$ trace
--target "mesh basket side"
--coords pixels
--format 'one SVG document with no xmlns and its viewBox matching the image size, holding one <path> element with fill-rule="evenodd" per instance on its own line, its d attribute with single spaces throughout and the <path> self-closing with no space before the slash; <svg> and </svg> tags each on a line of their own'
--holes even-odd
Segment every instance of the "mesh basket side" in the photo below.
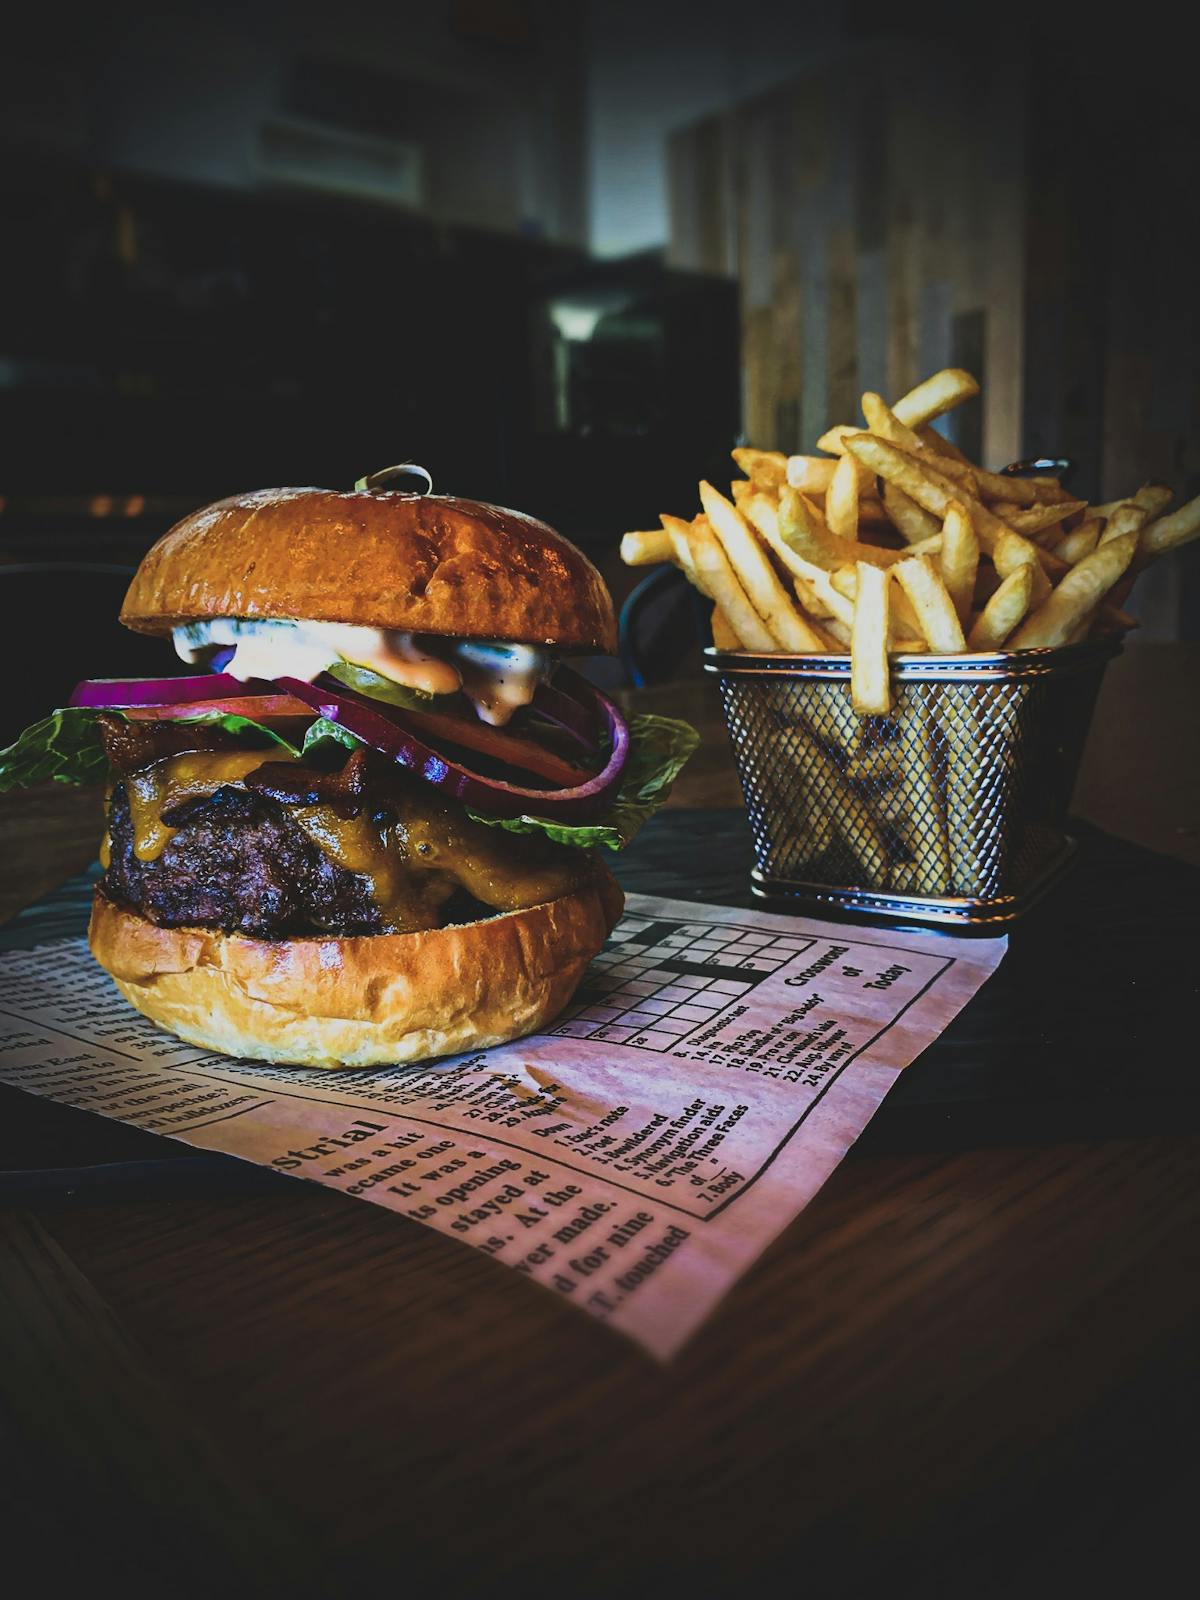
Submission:
<svg viewBox="0 0 1200 1600">
<path fill-rule="evenodd" d="M 807 678 L 797 673 L 721 674 L 720 688 L 731 744 L 743 787 L 759 871 L 769 879 L 824 888 L 982 901 L 1021 894 L 1062 847 L 1061 831 L 1100 676 L 1099 670 L 1023 678 L 903 679 L 888 717 L 859 717 L 852 708 L 848 678 Z"/>
</svg>

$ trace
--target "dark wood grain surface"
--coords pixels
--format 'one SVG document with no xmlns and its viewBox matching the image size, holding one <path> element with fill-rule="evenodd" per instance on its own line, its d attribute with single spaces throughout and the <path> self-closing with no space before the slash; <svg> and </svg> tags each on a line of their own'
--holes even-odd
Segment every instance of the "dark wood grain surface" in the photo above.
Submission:
<svg viewBox="0 0 1200 1600">
<path fill-rule="evenodd" d="M 5 1572 L 36 1558 L 44 1592 L 104 1575 L 131 1593 L 310 1595 L 511 1591 L 641 1595 L 657 1582 L 702 1596 L 773 1584 L 816 1595 L 900 1593 L 988 1596 L 1164 1591 L 1194 1521 L 1200 1238 L 1200 1149 L 1177 1076 L 1195 1052 L 1182 1037 L 1168 1115 L 1097 1121 L 1064 1096 L 1052 1125 L 924 1122 L 927 1137 L 865 1141 L 667 1369 L 503 1267 L 415 1224 L 309 1185 L 44 1199 L 0 1212 L 0 1446 L 13 1469 L 6 1505 Z M 1113 833 L 1194 860 L 1195 746 L 1185 743 L 1194 655 L 1172 650 L 1112 673 L 1089 753 L 1077 808 Z M 62 792 L 7 801 L 0 813 L 9 911 L 83 865 L 94 849 L 94 800 Z M 1130 1106 L 1155 1076 L 1145 1031 L 1100 956 L 1107 932 L 1101 917 L 1071 960 L 1052 951 L 1006 992 L 1005 1007 L 1040 1006 L 1085 1006 L 1123 1032 Z M 729 804 L 736 796 L 706 689 L 653 691 L 642 698 L 696 713 L 711 737 L 704 759 L 676 797 L 685 807 Z M 1089 1049 L 1045 1013 L 1029 1015 L 1012 1078 L 1036 1098 L 1038 1059 L 1086 1073 Z M 1157 966 L 1151 935 L 1128 958 L 1133 988 Z M 982 1054 L 1005 1019 L 979 1010 L 970 1048 Z M 1176 939 L 1189 937 L 1170 882 L 1152 879 L 1172 910 Z M 21 1146 L 21 1113 L 9 1096 L 4 1147 Z M 84 1159 L 84 1135 L 64 1153 Z"/>
</svg>

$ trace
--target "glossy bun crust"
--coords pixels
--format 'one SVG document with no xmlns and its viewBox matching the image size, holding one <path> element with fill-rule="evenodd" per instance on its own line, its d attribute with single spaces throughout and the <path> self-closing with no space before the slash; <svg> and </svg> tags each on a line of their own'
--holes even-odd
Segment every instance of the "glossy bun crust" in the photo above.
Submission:
<svg viewBox="0 0 1200 1600">
<path fill-rule="evenodd" d="M 226 1054 L 299 1066 L 328 1068 L 396 1065 L 490 1046 L 534 1032 L 562 1010 L 620 915 L 624 896 L 606 869 L 598 865 L 594 879 L 563 897 L 532 908 L 466 924 L 407 934 L 260 940 L 203 928 L 164 929 L 96 891 L 89 930 L 91 951 L 135 1009 L 190 1043 Z"/>
<path fill-rule="evenodd" d="M 365 491 L 339 493 L 313 488 L 281 488 L 235 496 L 207 507 L 178 522 L 145 555 L 125 599 L 120 620 L 136 631 L 160 635 L 185 622 L 217 617 L 316 620 L 470 638 L 501 639 L 582 651 L 615 652 L 618 634 L 611 598 L 599 573 L 581 552 L 546 524 L 518 512 L 453 497 Z"/>
</svg>

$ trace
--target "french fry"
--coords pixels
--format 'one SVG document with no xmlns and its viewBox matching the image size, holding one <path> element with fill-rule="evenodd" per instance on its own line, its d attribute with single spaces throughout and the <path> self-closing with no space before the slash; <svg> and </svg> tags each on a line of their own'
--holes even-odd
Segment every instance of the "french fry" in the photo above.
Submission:
<svg viewBox="0 0 1200 1600">
<path fill-rule="evenodd" d="M 1140 620 L 1110 602 L 1102 602 L 1097 609 L 1096 620 L 1099 631 L 1106 633 L 1122 633 L 1136 629 L 1141 626 Z"/>
<path fill-rule="evenodd" d="M 1048 503 L 1069 501 L 1072 497 L 1069 491 L 1065 489 L 1058 478 L 1049 475 L 1035 474 L 1024 480 L 1036 486 L 1038 502 Z"/>
<path fill-rule="evenodd" d="M 806 621 L 783 586 L 762 547 L 737 509 L 706 481 L 700 483 L 701 500 L 706 516 L 745 592 L 767 627 L 785 650 L 802 653 L 822 651 L 821 638 Z M 726 609 L 737 633 L 745 638 L 740 623 L 720 596 L 714 596 Z"/>
<path fill-rule="evenodd" d="M 1019 510 L 1031 510 L 1051 497 L 1050 490 L 1035 481 L 1005 474 L 996 474 L 952 457 L 934 457 L 934 464 L 943 475 L 958 483 L 970 494 L 993 503 L 994 507 L 1002 505 L 1015 507 Z M 1054 500 L 1065 507 L 1059 517 L 1071 514 L 1067 507 L 1079 509 L 1080 504 L 1061 493 Z M 997 509 L 996 515 L 1005 515 Z"/>
<path fill-rule="evenodd" d="M 944 895 L 950 888 L 951 871 L 945 809 L 941 799 L 933 723 L 926 705 L 917 700 L 906 705 L 903 712 L 904 744 L 901 782 L 894 798 L 903 820 L 900 825 L 909 853 L 909 860 L 893 864 L 891 883 L 899 891 L 929 896 Z"/>
<path fill-rule="evenodd" d="M 852 424 L 840 424 L 824 432 L 817 442 L 817 448 L 841 459 L 846 455 L 845 440 L 848 436 L 858 431 L 857 426 Z M 873 491 L 873 478 L 866 470 L 856 465 L 860 490 L 864 495 Z M 811 458 L 819 461 L 822 458 Z"/>
<path fill-rule="evenodd" d="M 993 501 L 992 511 L 1017 532 L 1029 537 L 1033 537 L 1062 523 L 1065 518 L 1086 510 L 1086 502 L 1074 500 L 1038 505 L 1022 506 L 1013 501 Z"/>
<path fill-rule="evenodd" d="M 772 750 L 773 759 L 756 762 L 753 778 L 758 803 L 774 821 L 772 853 L 778 872 L 789 877 L 803 876 L 804 869 L 834 845 L 836 803 L 819 783 L 814 782 L 805 764 L 812 737 L 807 724 L 789 721 L 779 726 L 773 718 L 759 727 L 764 745 Z"/>
<path fill-rule="evenodd" d="M 795 455 L 787 458 L 786 481 L 788 485 L 810 496 L 822 496 L 827 493 L 837 466 L 837 461 L 826 457 Z"/>
<path fill-rule="evenodd" d="M 857 566 L 857 589 L 851 638 L 851 691 L 853 708 L 862 715 L 885 715 L 891 709 L 891 698 L 887 648 L 889 628 L 889 574 L 884 569 L 860 562 Z"/>
<path fill-rule="evenodd" d="M 849 626 L 853 617 L 853 604 L 833 590 L 827 571 L 796 553 L 784 540 L 781 534 L 778 508 L 765 496 L 756 496 L 747 506 L 746 515 L 771 552 L 792 577 L 801 606 L 823 624 L 820 631 L 828 635 L 827 618 L 837 618 Z M 809 592 L 822 611 L 812 612 L 805 599 Z"/>
<path fill-rule="evenodd" d="M 1156 556 L 1186 543 L 1200 535 L 1200 495 L 1170 514 L 1160 517 L 1144 528 L 1140 541 L 1142 551 L 1149 556 Z"/>
<path fill-rule="evenodd" d="M 922 424 L 915 430 L 922 443 L 932 454 L 950 457 L 969 467 L 972 463 L 966 455 L 946 437 L 930 424 Z"/>
<path fill-rule="evenodd" d="M 852 637 L 852 622 L 847 622 L 835 616 L 827 620 L 824 625 L 825 630 L 838 647 L 839 653 L 848 653 L 851 647 Z"/>
<path fill-rule="evenodd" d="M 1033 569 L 1027 565 L 1020 565 L 1000 583 L 975 621 L 968 636 L 967 643 L 969 651 L 983 653 L 998 650 L 1024 617 L 1029 609 L 1033 584 Z"/>
<path fill-rule="evenodd" d="M 913 429 L 930 422 L 964 401 L 979 394 L 979 383 L 969 374 L 961 369 L 947 368 L 937 373 L 916 386 L 893 405 L 892 410 L 898 420 Z"/>
<path fill-rule="evenodd" d="M 866 429 L 842 423 L 820 436 L 821 457 L 739 448 L 732 453 L 743 476 L 730 483 L 730 500 L 703 482 L 703 513 L 690 523 L 663 516 L 663 529 L 625 534 L 620 554 L 632 566 L 671 559 L 713 603 L 713 639 L 723 650 L 850 653 L 850 692 L 831 683 L 811 730 L 815 784 L 801 855 L 827 852 L 835 822 L 841 849 L 857 855 L 865 881 L 915 894 L 990 894 L 1000 859 L 979 827 L 981 701 L 969 687 L 940 696 L 902 695 L 893 713 L 889 661 L 897 655 L 1053 648 L 1126 631 L 1138 623 L 1120 607 L 1136 575 L 1157 555 L 1200 535 L 1200 497 L 1170 513 L 1171 489 L 1155 482 L 1101 507 L 1072 496 L 1056 477 L 987 472 L 931 426 L 933 419 L 978 391 L 973 377 L 946 368 L 890 406 L 873 390 L 861 396 Z M 798 821 L 807 801 L 788 790 L 778 800 Z M 988 708 L 989 726 L 1016 714 L 1011 696 L 1002 708 Z M 856 783 L 884 794 L 864 810 Z M 893 750 L 878 730 L 885 723 L 897 731 Z M 885 858 L 902 841 L 906 854 L 898 863 Z M 839 871 L 832 853 L 821 870 Z"/>
<path fill-rule="evenodd" d="M 898 486 L 902 491 L 931 514 L 944 520 L 951 503 L 957 499 L 969 514 L 981 549 L 990 554 L 998 537 L 1005 532 L 1016 538 L 1022 537 L 974 497 L 942 472 L 943 461 L 935 468 L 869 433 L 861 433 L 847 438 L 847 448 L 875 473 Z M 1040 558 L 1047 570 L 1065 570 L 1065 565 L 1049 552 L 1040 552 Z M 1038 556 L 1037 546 L 1028 546 Z"/>
<path fill-rule="evenodd" d="M 740 446 L 732 451 L 733 459 L 757 489 L 779 490 L 787 480 L 787 458 L 782 452 L 758 450 Z"/>
<path fill-rule="evenodd" d="M 891 620 L 892 641 L 888 647 L 894 650 L 899 648 L 897 641 L 902 639 L 909 644 L 916 640 L 916 650 L 923 650 L 925 646 L 919 618 L 903 589 L 893 589 L 889 598 L 889 613 Z M 851 604 L 856 600 L 858 592 L 857 564 L 844 566 L 830 576 L 829 582 L 834 591 Z"/>
<path fill-rule="evenodd" d="M 841 538 L 851 540 L 857 540 L 859 517 L 859 487 L 857 463 L 852 456 L 844 455 L 839 459 L 826 499 L 825 514 L 827 523 L 832 533 Z"/>
<path fill-rule="evenodd" d="M 965 628 L 970 614 L 979 559 L 979 547 L 969 515 L 958 501 L 951 503 L 944 522 L 940 561 L 942 580 L 953 604 L 960 623 Z"/>
<path fill-rule="evenodd" d="M 1096 549 L 1073 567 L 1044 601 L 1029 616 L 1009 642 L 1012 649 L 1048 648 L 1065 643 L 1081 616 L 1091 612 L 1129 567 L 1137 548 L 1138 533 L 1129 532 Z"/>
<path fill-rule="evenodd" d="M 1062 559 L 1073 565 L 1096 548 L 1104 526 L 1103 518 L 1090 517 L 1057 542 L 1054 547 L 1055 553 Z"/>
<path fill-rule="evenodd" d="M 858 431 L 853 424 L 840 424 L 828 430 L 817 439 L 817 448 L 830 454 L 841 456 L 845 453 L 844 439 L 848 434 Z"/>
<path fill-rule="evenodd" d="M 877 791 L 893 788 L 900 780 L 902 768 L 900 726 L 894 719 L 860 719 L 856 733 L 847 753 L 846 776 L 857 783 L 868 784 Z M 883 820 L 889 820 L 886 800 L 885 807 L 880 814 Z"/>
<path fill-rule="evenodd" d="M 870 883 L 881 885 L 885 882 L 889 863 L 888 844 L 871 809 L 850 784 L 823 744 L 804 729 L 798 726 L 791 730 L 797 768 L 811 775 L 810 793 L 825 792 L 824 808 L 835 816 L 838 830 L 858 859 Z"/>
<path fill-rule="evenodd" d="M 815 685 L 805 711 L 807 725 L 843 774 L 847 773 L 851 754 L 858 740 L 864 719 L 855 711 L 845 690 L 844 682 L 827 682 Z M 844 820 L 835 813 L 835 821 L 842 822 L 842 833 L 848 833 Z"/>
<path fill-rule="evenodd" d="M 1021 536 L 1006 530 L 998 535 L 991 553 L 994 566 L 1002 578 L 1009 576 L 1017 566 L 1028 565 L 1032 576 L 1032 604 L 1038 607 L 1051 591 L 1050 581 L 1043 570 L 1035 547 Z"/>
<path fill-rule="evenodd" d="M 805 562 L 790 551 L 792 562 L 807 570 L 796 573 L 794 580 L 797 585 L 804 583 L 822 607 L 821 623 L 825 633 L 830 634 L 830 622 L 835 620 L 849 629 L 853 621 L 853 598 L 843 594 L 835 587 L 830 573 L 824 569 Z"/>
<path fill-rule="evenodd" d="M 988 892 L 991 886 L 984 881 L 985 864 L 981 859 L 981 793 L 979 712 L 974 684 L 947 685 L 937 716 L 945 765 L 946 826 L 950 860 L 951 894 L 978 897 Z"/>
<path fill-rule="evenodd" d="M 909 655 L 919 655 L 927 653 L 927 643 L 922 638 L 914 637 L 893 636 L 888 640 L 888 656 Z M 840 622 L 835 619 L 830 619 L 823 625 L 828 632 L 839 641 L 841 653 L 849 653 L 851 638 L 851 626 Z M 893 587 L 892 598 L 900 592 Z"/>
<path fill-rule="evenodd" d="M 909 555 L 939 555 L 942 541 L 942 533 L 939 525 L 937 533 L 931 537 L 919 541 L 909 546 L 902 554 Z"/>
<path fill-rule="evenodd" d="M 771 551 L 794 576 L 808 577 L 808 564 L 800 561 L 783 541 L 780 532 L 779 502 L 764 494 L 752 496 L 743 509 L 743 515 L 768 546 Z"/>
<path fill-rule="evenodd" d="M 776 842 L 781 871 L 790 877 L 798 877 L 832 847 L 836 839 L 834 808 L 827 795 L 807 787 L 794 789 L 781 783 L 773 768 L 765 765 L 758 771 L 758 780 L 769 800 L 769 809 L 777 818 L 788 818 L 799 813 L 795 830 Z M 790 768 L 796 758 L 791 757 L 781 765 Z"/>
<path fill-rule="evenodd" d="M 863 560 L 882 567 L 893 565 L 905 553 L 839 538 L 830 531 L 821 514 L 811 500 L 789 487 L 781 493 L 779 509 L 779 529 L 782 540 L 793 551 L 812 563 L 829 571 L 835 571 L 848 562 Z"/>
<path fill-rule="evenodd" d="M 860 484 L 859 490 L 858 509 L 860 536 L 864 530 L 876 533 L 890 533 L 894 530 L 891 519 L 880 500 L 871 494 L 864 493 Z"/>
<path fill-rule="evenodd" d="M 962 629 L 951 598 L 930 558 L 926 556 L 910 556 L 895 565 L 895 575 L 912 604 L 920 620 L 921 629 L 932 651 L 939 654 L 963 652 L 966 647 Z"/>
<path fill-rule="evenodd" d="M 711 626 L 714 647 L 726 651 L 737 651 L 741 649 L 741 642 L 724 612 L 719 606 L 715 606 L 711 618 Z"/>
<path fill-rule="evenodd" d="M 671 544 L 674 558 L 693 586 L 708 598 L 712 598 L 699 573 L 691 544 L 692 525 L 678 518 L 663 513 L 660 519 Z"/>
<path fill-rule="evenodd" d="M 885 480 L 883 487 L 883 509 L 891 523 L 910 545 L 940 532 L 941 523 L 907 496 L 896 485 Z M 912 431 L 899 424 L 879 396 L 868 392 L 862 396 L 862 405 L 873 433 L 898 444 L 902 438 L 914 441 L 916 449 L 923 448 L 922 442 Z M 879 425 L 872 423 L 872 417 Z"/>
<path fill-rule="evenodd" d="M 1160 518 L 1173 497 L 1173 493 L 1167 485 L 1149 482 L 1141 486 L 1132 497 L 1124 497 L 1091 507 L 1093 514 L 1106 518 L 1126 499 L 1131 498 L 1148 509 L 1152 518 Z"/>
<path fill-rule="evenodd" d="M 630 531 L 623 535 L 620 547 L 620 558 L 624 564 L 632 566 L 651 565 L 673 560 L 674 554 L 669 536 L 664 529 Z"/>
<path fill-rule="evenodd" d="M 1056 495 L 1046 484 L 1008 474 L 999 474 L 988 472 L 980 468 L 972 468 L 978 487 L 978 492 L 981 497 L 990 501 L 1014 504 L 1026 508 L 1051 501 L 1067 504 L 1071 504 L 1071 497 L 1061 490 Z"/>
<path fill-rule="evenodd" d="M 712 602 L 712 638 L 720 651 L 849 653 L 847 676 L 805 682 L 794 703 L 804 710 L 763 709 L 762 734 L 776 758 L 744 768 L 772 821 L 771 871 L 794 879 L 920 896 L 987 898 L 1000 892 L 1011 842 L 1004 827 L 1024 700 L 1039 687 L 1034 676 L 1006 675 L 1002 698 L 965 680 L 908 686 L 894 665 L 896 656 L 1046 650 L 1121 633 L 1138 623 L 1120 607 L 1135 577 L 1155 556 L 1200 535 L 1200 497 L 1170 513 L 1171 490 L 1153 482 L 1106 506 L 1089 506 L 1050 476 L 1018 477 L 977 467 L 932 426 L 932 420 L 979 390 L 970 374 L 947 368 L 890 406 L 872 390 L 861 396 L 866 429 L 841 423 L 818 440 L 823 457 L 739 448 L 732 453 L 743 476 L 731 482 L 729 500 L 706 482 L 699 487 L 704 511 L 690 523 L 664 516 L 662 531 L 626 533 L 620 554 L 632 566 L 672 559 Z"/>
<path fill-rule="evenodd" d="M 1097 618 L 1097 611 L 1095 607 L 1084 611 L 1070 629 L 1063 641 L 1065 645 L 1072 645 L 1080 642 L 1088 637 Z"/>
<path fill-rule="evenodd" d="M 927 452 L 938 458 L 938 469 L 973 495 L 986 498 L 1001 497 L 1008 503 L 1021 507 L 1032 507 L 1039 498 L 1037 487 L 1031 482 L 1006 475 L 991 474 L 972 464 L 958 451 L 941 451 L 935 448 Z M 927 450 L 926 439 L 916 430 L 905 425 L 877 394 L 867 393 L 861 399 L 870 432 L 913 454 L 919 455 Z"/>
<path fill-rule="evenodd" d="M 707 521 L 689 525 L 689 543 L 697 571 L 704 587 L 725 615 L 745 649 L 762 653 L 774 652 L 778 647 L 778 641 L 762 620 L 748 598 L 722 547 Z"/>
<path fill-rule="evenodd" d="M 1151 517 L 1160 516 L 1170 504 L 1174 496 L 1170 486 L 1150 481 L 1140 486 L 1133 498 L 1149 512 Z"/>
<path fill-rule="evenodd" d="M 661 519 L 671 538 L 677 563 L 700 593 L 712 598 L 709 589 L 697 567 L 690 540 L 694 527 L 706 523 L 706 518 L 698 517 L 693 525 L 680 519 L 664 515 Z M 742 645 L 728 617 L 719 606 L 715 606 L 712 619 L 714 642 L 719 648 L 733 650 L 741 649 Z M 829 648 L 832 643 L 819 628 L 814 627 L 814 632 L 820 640 L 823 648 Z"/>
<path fill-rule="evenodd" d="M 801 607 L 807 617 L 819 622 L 834 616 L 833 610 L 821 596 L 810 579 L 797 573 L 793 578 L 793 587 Z"/>
<path fill-rule="evenodd" d="M 879 394 L 867 390 L 861 397 L 861 405 L 869 431 L 911 452 L 919 452 L 924 449 L 923 441 L 915 431 L 901 422 Z"/>
<path fill-rule="evenodd" d="M 1108 544 L 1130 532 L 1138 533 L 1148 520 L 1150 512 L 1148 507 L 1138 503 L 1136 499 L 1131 499 L 1118 504 L 1108 517 L 1099 540 L 1101 546 Z"/>
<path fill-rule="evenodd" d="M 852 627 L 854 608 L 853 598 L 845 596 L 835 588 L 831 575 L 822 568 L 814 568 L 807 580 L 809 587 L 825 609 L 821 624 L 826 632 L 831 633 L 830 622 L 835 620 L 847 628 Z M 806 581 L 797 576 L 796 582 Z"/>
</svg>

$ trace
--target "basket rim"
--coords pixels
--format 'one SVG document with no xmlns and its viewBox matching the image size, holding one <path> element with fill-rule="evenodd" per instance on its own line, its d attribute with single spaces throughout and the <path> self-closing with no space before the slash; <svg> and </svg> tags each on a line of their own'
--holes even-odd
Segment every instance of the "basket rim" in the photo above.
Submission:
<svg viewBox="0 0 1200 1600">
<path fill-rule="evenodd" d="M 889 656 L 890 675 L 902 681 L 965 680 L 979 679 L 1008 680 L 1043 677 L 1102 665 L 1123 651 L 1123 642 L 1119 636 L 1059 647 L 991 653 L 898 655 Z M 767 674 L 791 676 L 800 679 L 850 679 L 852 666 L 849 653 L 827 654 L 761 653 L 745 651 L 724 651 L 710 645 L 704 649 L 704 671 L 724 676 L 762 675 Z"/>
</svg>

